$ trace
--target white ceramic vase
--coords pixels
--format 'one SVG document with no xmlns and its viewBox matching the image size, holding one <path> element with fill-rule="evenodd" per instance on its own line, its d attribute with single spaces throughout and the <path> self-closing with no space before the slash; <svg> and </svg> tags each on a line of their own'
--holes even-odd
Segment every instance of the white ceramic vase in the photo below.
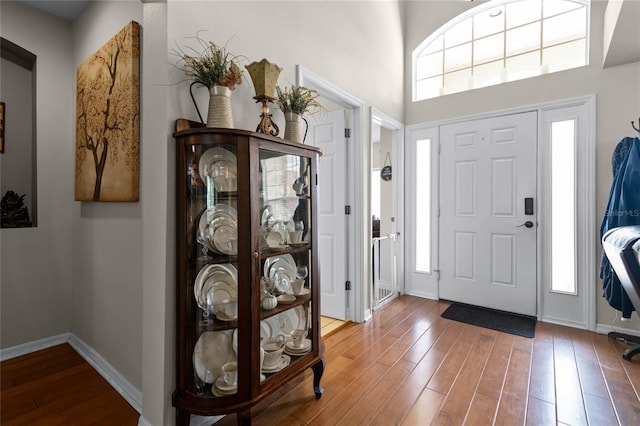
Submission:
<svg viewBox="0 0 640 426">
<path fill-rule="evenodd" d="M 225 128 L 233 128 L 234 126 L 231 104 L 231 89 L 225 86 L 215 85 L 209 88 L 210 96 L 206 127 Z"/>
<path fill-rule="evenodd" d="M 284 112 L 285 120 L 285 128 L 284 139 L 293 142 L 300 143 L 304 142 L 303 138 L 302 119 L 301 115 L 299 113 L 291 111 Z"/>
</svg>

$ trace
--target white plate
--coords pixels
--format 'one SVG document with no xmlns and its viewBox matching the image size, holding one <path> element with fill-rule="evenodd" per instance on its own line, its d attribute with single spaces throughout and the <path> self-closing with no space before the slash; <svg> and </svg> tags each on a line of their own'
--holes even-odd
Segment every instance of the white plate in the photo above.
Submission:
<svg viewBox="0 0 640 426">
<path fill-rule="evenodd" d="M 222 147 L 218 147 L 213 147 L 205 151 L 201 156 L 199 162 L 199 171 L 201 178 L 206 185 L 208 185 L 208 181 L 206 177 L 214 178 L 210 174 L 213 169 L 214 163 L 221 161 L 226 162 L 228 167 L 230 177 L 236 177 L 237 162 L 237 158 L 234 153 Z"/>
<path fill-rule="evenodd" d="M 286 367 L 290 364 L 291 358 L 284 354 L 281 357 L 280 361 L 274 366 L 270 367 L 262 367 L 262 372 L 267 373 L 274 373 L 279 371 Z"/>
<path fill-rule="evenodd" d="M 199 378 L 206 383 L 214 383 L 220 375 L 222 365 L 228 362 L 235 361 L 236 357 L 232 347 L 232 338 L 233 330 L 226 330 L 224 331 L 211 331 L 203 332 L 196 343 L 193 356 L 194 367 Z"/>
<path fill-rule="evenodd" d="M 199 236 L 202 240 L 202 242 L 209 249 L 215 252 L 228 255 L 237 255 L 237 210 L 231 206 L 224 204 L 216 204 L 203 211 L 199 220 Z"/>
<path fill-rule="evenodd" d="M 263 344 L 270 340 L 275 340 L 278 335 L 284 334 L 280 332 L 280 324 L 278 315 L 273 316 L 268 318 L 261 321 L 260 326 L 261 324 L 261 340 Z"/>
<path fill-rule="evenodd" d="M 287 310 L 267 319 L 266 321 L 272 320 L 270 323 L 272 328 L 277 328 L 277 333 L 287 336 L 293 329 L 306 329 L 306 318 L 303 306 L 297 306 Z M 271 336 L 274 338 L 278 335 L 276 334 Z"/>
<path fill-rule="evenodd" d="M 214 304 L 220 303 L 224 300 L 237 300 L 237 270 L 233 264 L 209 264 L 204 266 L 199 272 L 194 283 L 194 296 L 200 308 L 204 310 L 207 309 L 207 296 L 211 297 L 210 302 Z"/>
</svg>

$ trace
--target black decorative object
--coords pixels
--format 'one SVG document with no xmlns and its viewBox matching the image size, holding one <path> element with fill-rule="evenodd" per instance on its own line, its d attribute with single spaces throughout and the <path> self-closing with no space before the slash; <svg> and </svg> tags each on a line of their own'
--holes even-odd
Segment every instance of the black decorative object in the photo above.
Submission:
<svg viewBox="0 0 640 426">
<path fill-rule="evenodd" d="M 392 178 L 392 168 L 390 164 L 388 164 L 390 161 L 390 155 L 391 154 L 387 153 L 385 158 L 385 162 L 383 167 L 382 168 L 380 174 L 382 180 L 386 181 L 390 181 Z"/>
<path fill-rule="evenodd" d="M 32 223 L 29 216 L 28 210 L 23 201 L 26 194 L 21 196 L 13 191 L 9 190 L 3 197 L 0 203 L 0 208 L 1 228 L 10 228 L 31 227 Z"/>
</svg>

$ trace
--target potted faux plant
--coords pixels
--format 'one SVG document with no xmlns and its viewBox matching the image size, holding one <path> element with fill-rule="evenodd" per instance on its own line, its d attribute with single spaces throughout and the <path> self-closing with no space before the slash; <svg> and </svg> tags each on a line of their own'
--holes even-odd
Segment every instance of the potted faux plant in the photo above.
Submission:
<svg viewBox="0 0 640 426">
<path fill-rule="evenodd" d="M 291 141 L 303 143 L 305 137 L 301 134 L 302 127 L 301 120 L 305 119 L 301 116 L 306 113 L 314 113 L 324 108 L 316 99 L 320 96 L 316 91 L 303 86 L 294 86 L 282 89 L 278 85 L 276 88 L 276 102 L 278 106 L 284 113 L 286 125 L 284 138 Z"/>
<path fill-rule="evenodd" d="M 200 49 L 189 48 L 194 54 L 187 53 L 182 49 L 178 49 L 174 52 L 179 58 L 178 66 L 192 82 L 190 88 L 190 92 L 194 84 L 198 83 L 207 87 L 210 94 L 209 108 L 206 125 L 208 127 L 215 127 L 234 128 L 230 97 L 232 90 L 242 82 L 242 72 L 237 63 L 238 56 L 233 55 L 226 50 L 226 46 L 220 46 L 210 41 L 206 41 L 196 36 Z M 191 92 L 192 99 L 196 104 Z M 200 113 L 196 105 L 201 120 Z"/>
</svg>

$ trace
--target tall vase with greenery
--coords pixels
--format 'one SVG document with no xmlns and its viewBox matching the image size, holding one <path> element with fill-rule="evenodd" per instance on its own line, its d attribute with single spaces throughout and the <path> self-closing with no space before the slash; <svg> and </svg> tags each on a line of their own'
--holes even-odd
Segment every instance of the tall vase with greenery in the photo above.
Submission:
<svg viewBox="0 0 640 426">
<path fill-rule="evenodd" d="M 314 113 L 323 109 L 322 105 L 317 101 L 319 95 L 316 91 L 303 86 L 296 86 L 294 85 L 283 89 L 278 86 L 276 88 L 276 102 L 279 108 L 283 111 L 285 118 L 285 130 L 284 139 L 296 142 L 303 143 L 306 136 L 306 130 L 304 136 L 302 133 L 302 115 L 306 113 Z"/>
<path fill-rule="evenodd" d="M 190 87 L 190 91 L 194 84 L 198 83 L 207 87 L 210 94 L 206 127 L 213 127 L 234 128 L 230 97 L 233 89 L 242 82 L 242 72 L 237 63 L 239 57 L 228 52 L 225 46 L 218 45 L 210 41 L 206 41 L 197 36 L 195 38 L 200 48 L 177 48 L 174 53 L 179 57 L 178 66 L 192 82 Z M 200 113 L 196 105 L 199 116 Z"/>
</svg>

